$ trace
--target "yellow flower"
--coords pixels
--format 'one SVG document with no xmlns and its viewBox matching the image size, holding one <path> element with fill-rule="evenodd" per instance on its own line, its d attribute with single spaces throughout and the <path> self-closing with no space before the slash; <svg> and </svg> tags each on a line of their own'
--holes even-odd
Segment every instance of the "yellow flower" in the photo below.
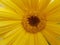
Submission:
<svg viewBox="0 0 60 45">
<path fill-rule="evenodd" d="M 1 0 L 0 3 L 0 37 L 1 41 L 0 39 L 0 45 L 60 45 L 60 0 Z M 1 44 L 2 41 L 4 44 Z"/>
</svg>

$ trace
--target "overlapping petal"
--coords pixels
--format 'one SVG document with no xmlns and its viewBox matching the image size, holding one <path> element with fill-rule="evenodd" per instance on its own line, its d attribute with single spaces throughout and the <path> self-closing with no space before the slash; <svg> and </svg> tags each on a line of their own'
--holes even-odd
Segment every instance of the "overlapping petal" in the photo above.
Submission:
<svg viewBox="0 0 60 45">
<path fill-rule="evenodd" d="M 38 11 L 42 10 L 47 7 L 47 6 L 50 2 L 52 0 L 11 0 L 13 2 L 10 2 L 10 0 L 3 1 L 5 0 L 1 1 L 3 2 L 13 9 L 14 10 L 15 8 L 15 11 L 19 11 L 17 10 L 23 9 L 21 10 L 26 11 L 30 10 L 31 12 L 31 10 L 34 11 L 40 10 Z M 17 4 L 17 8 L 16 6 Z M 7 2 L 7 3 L 6 4 L 6 2 Z M 13 6 L 15 7 L 12 7 Z M 20 8 L 21 9 L 19 9 L 19 8 Z"/>
<path fill-rule="evenodd" d="M 8 20 L 17 20 L 21 19 L 19 15 L 12 11 L 12 10 L 4 8 L 0 8 L 0 21 L 5 20 L 5 21 Z"/>
<path fill-rule="evenodd" d="M 42 33 L 46 39 L 51 45 L 56 45 L 54 44 L 59 45 L 60 45 L 59 41 L 60 43 L 60 38 L 59 40 L 60 36 L 60 25 L 53 22 L 47 22 L 47 26 L 46 27 L 42 32 Z"/>
<path fill-rule="evenodd" d="M 45 29 L 49 31 L 46 31 L 50 34 L 48 35 L 52 35 L 48 38 L 48 41 L 49 39 L 52 45 L 56 45 L 54 44 L 60 45 L 59 41 L 60 43 L 60 40 L 56 38 L 59 38 L 60 35 L 60 1 L 59 3 L 60 0 L 54 0 L 48 7 L 45 11 L 46 11 L 48 15 L 47 18 L 47 29 Z M 50 37 L 51 37 L 52 40 L 50 40 Z M 45 34 L 45 36 L 46 36 L 46 35 Z M 54 40 L 56 41 L 53 41 Z"/>
<path fill-rule="evenodd" d="M 60 17 L 60 0 L 52 0 L 54 1 L 50 3 L 44 11 L 45 12 L 47 16 L 47 20 L 51 22 L 55 22 L 60 23 L 60 19 L 59 21 Z"/>
<path fill-rule="evenodd" d="M 60 35 L 50 31 L 43 31 L 42 33 L 47 41 L 48 41 L 50 45 L 60 45 L 60 41 L 59 37 Z"/>
<path fill-rule="evenodd" d="M 49 45 L 49 44 L 45 38 L 42 34 L 43 33 L 38 32 L 40 33 L 36 34 L 34 38 L 35 38 L 35 44 L 38 45 Z"/>
</svg>

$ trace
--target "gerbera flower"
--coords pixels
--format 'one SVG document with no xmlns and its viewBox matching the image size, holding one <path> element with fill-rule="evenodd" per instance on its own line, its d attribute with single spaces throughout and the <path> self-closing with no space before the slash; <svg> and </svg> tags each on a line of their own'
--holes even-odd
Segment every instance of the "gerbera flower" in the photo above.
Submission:
<svg viewBox="0 0 60 45">
<path fill-rule="evenodd" d="M 1 41 L 0 39 L 0 45 L 60 45 L 60 0 L 1 0 L 0 3 L 0 37 Z M 4 44 L 1 44 L 2 41 Z"/>
</svg>

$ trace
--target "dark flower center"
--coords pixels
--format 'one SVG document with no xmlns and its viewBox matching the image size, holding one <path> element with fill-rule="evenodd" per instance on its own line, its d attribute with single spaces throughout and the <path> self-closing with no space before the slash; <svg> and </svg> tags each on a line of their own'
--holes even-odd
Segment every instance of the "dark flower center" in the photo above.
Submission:
<svg viewBox="0 0 60 45">
<path fill-rule="evenodd" d="M 40 19 L 36 16 L 32 16 L 28 18 L 28 21 L 31 26 L 36 26 L 40 23 Z"/>
</svg>

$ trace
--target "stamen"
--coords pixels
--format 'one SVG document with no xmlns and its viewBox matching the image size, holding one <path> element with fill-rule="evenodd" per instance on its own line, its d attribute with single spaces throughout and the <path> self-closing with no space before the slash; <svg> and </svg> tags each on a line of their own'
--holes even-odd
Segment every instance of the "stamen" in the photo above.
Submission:
<svg viewBox="0 0 60 45">
<path fill-rule="evenodd" d="M 37 26 L 39 24 L 40 20 L 37 16 L 32 16 L 28 18 L 28 21 L 31 26 Z"/>
<path fill-rule="evenodd" d="M 36 14 L 35 15 L 33 14 L 34 15 L 30 14 L 32 15 L 28 14 L 28 15 L 23 17 L 22 19 L 22 23 L 23 27 L 26 31 L 26 32 L 30 33 L 34 33 L 32 34 L 42 31 L 45 27 L 46 23 L 45 19 L 46 21 L 45 16 L 43 16 Z"/>
</svg>

